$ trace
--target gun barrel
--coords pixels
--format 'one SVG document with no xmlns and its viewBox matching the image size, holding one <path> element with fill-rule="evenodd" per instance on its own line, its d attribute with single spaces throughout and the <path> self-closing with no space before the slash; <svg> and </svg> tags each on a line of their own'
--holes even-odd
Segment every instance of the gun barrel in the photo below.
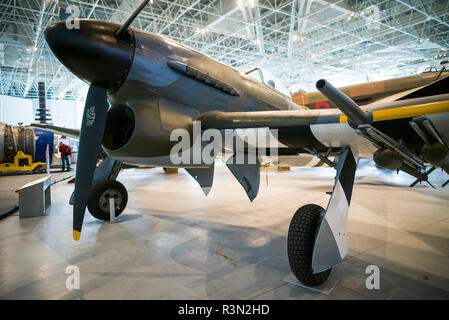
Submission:
<svg viewBox="0 0 449 320">
<path fill-rule="evenodd" d="M 322 79 L 316 82 L 316 88 L 331 101 L 357 126 L 370 123 L 370 117 L 368 113 L 360 108 L 354 101 L 332 85 L 327 81 Z"/>
</svg>

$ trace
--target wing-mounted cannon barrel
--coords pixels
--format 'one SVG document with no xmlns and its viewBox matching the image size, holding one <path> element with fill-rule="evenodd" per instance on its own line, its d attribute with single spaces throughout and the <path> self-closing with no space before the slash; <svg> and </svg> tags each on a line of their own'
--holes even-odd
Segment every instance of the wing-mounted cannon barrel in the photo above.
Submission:
<svg viewBox="0 0 449 320">
<path fill-rule="evenodd" d="M 366 124 L 370 124 L 372 122 L 372 118 L 369 113 L 361 109 L 354 101 L 332 85 L 327 81 L 323 79 L 317 81 L 316 86 L 317 89 L 337 106 L 348 118 L 350 120 L 349 123 L 356 127 L 360 125 Z"/>
</svg>

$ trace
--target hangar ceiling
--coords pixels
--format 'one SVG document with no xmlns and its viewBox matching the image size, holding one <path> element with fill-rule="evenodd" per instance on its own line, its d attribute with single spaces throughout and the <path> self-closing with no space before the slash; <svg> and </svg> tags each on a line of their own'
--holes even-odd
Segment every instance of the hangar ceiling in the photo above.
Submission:
<svg viewBox="0 0 449 320">
<path fill-rule="evenodd" d="M 267 69 L 282 80 L 285 85 L 303 84 L 311 88 L 317 79 L 323 77 L 336 80 L 338 85 L 349 79 L 359 79 L 363 81 L 415 73 L 422 67 L 437 64 L 449 56 L 449 0 L 229 0 L 152 0 L 132 25 L 139 28 L 164 35 L 241 70 L 257 66 Z M 107 20 L 122 23 L 142 0 L 88 0 L 80 1 L 60 0 L 2 0 L 0 7 L 0 47 L 1 81 L 0 94 L 31 98 L 37 97 L 37 81 L 46 82 L 47 97 L 59 99 L 76 99 L 84 97 L 85 84 L 77 79 L 59 63 L 49 50 L 43 38 L 43 29 L 52 23 L 60 20 L 59 14 L 70 5 L 78 6 L 81 18 Z"/>
</svg>

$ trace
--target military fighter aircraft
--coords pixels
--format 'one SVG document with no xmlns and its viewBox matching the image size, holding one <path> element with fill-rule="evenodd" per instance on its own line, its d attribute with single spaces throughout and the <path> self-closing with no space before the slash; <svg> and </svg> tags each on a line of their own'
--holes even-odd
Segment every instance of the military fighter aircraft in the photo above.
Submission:
<svg viewBox="0 0 449 320">
<path fill-rule="evenodd" d="M 336 179 L 327 209 L 313 204 L 307 204 L 298 209 L 292 218 L 288 233 L 288 257 L 291 268 L 298 280 L 309 286 L 315 286 L 325 282 L 331 271 L 347 254 L 347 236 L 346 225 L 358 157 L 372 157 L 379 166 L 393 170 L 401 170 L 415 177 L 417 182 L 428 180 L 428 173 L 439 166 L 449 173 L 449 94 L 435 95 L 361 107 L 325 80 L 319 80 L 315 86 L 339 109 L 309 110 L 301 108 L 271 86 L 258 82 L 228 66 L 162 36 L 137 29 L 129 26 L 148 1 L 144 1 L 123 25 L 104 21 L 79 19 L 80 29 L 68 29 L 62 20 L 45 29 L 45 38 L 53 53 L 70 71 L 90 85 L 86 100 L 79 140 L 79 148 L 73 204 L 73 237 L 79 241 L 86 205 L 94 217 L 109 220 L 108 198 L 114 198 L 116 215 L 122 214 L 127 202 L 127 191 L 116 179 L 121 163 L 143 164 L 165 167 L 183 167 L 206 189 L 211 187 L 214 173 L 213 163 L 208 165 L 173 164 L 169 154 L 176 141 L 170 141 L 170 133 L 179 127 L 192 131 L 193 121 L 201 121 L 202 129 L 234 130 L 245 128 L 262 128 L 277 129 L 278 139 L 291 154 L 311 154 L 336 169 Z M 260 164 L 226 162 L 227 166 L 242 186 L 250 199 L 254 199 L 259 190 Z M 78 132 L 46 125 L 47 129 L 74 134 Z M 97 167 L 97 159 L 101 147 L 107 156 Z"/>
</svg>

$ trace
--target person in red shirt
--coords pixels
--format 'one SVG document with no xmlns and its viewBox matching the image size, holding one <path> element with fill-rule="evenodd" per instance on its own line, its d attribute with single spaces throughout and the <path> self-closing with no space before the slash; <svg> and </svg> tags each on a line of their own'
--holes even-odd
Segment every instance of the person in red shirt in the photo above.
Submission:
<svg viewBox="0 0 449 320">
<path fill-rule="evenodd" d="M 71 170 L 70 166 L 70 162 L 71 148 L 67 145 L 66 145 L 62 142 L 60 142 L 59 146 L 59 150 L 61 154 L 62 170 L 63 172 L 65 169 L 65 164 L 67 164 L 67 171 L 69 171 Z"/>
</svg>

